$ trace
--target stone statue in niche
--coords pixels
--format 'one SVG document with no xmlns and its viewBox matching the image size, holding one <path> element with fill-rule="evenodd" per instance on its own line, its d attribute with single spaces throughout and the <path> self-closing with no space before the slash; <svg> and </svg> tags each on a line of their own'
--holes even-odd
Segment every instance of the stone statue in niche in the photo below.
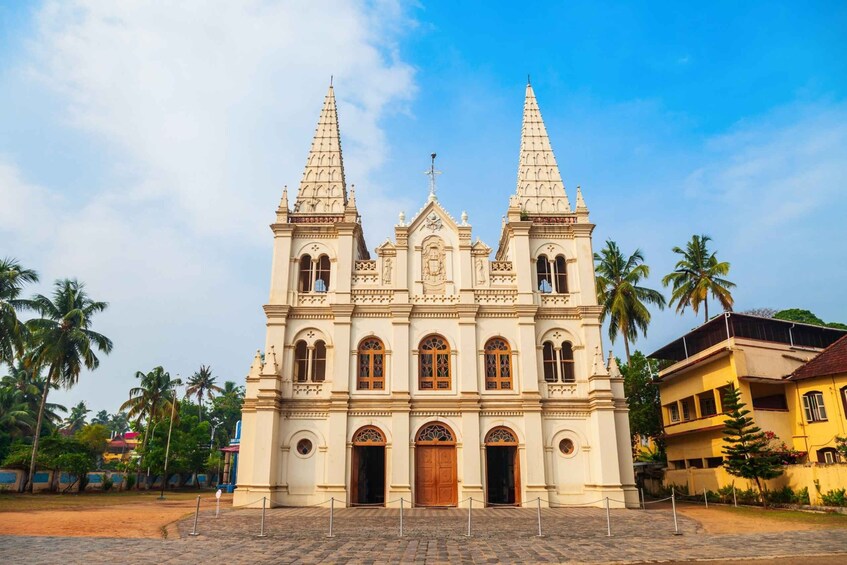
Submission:
<svg viewBox="0 0 847 565">
<path fill-rule="evenodd" d="M 424 294 L 444 294 L 445 290 L 446 275 L 445 256 L 444 244 L 440 238 L 433 236 L 425 240 L 422 249 L 421 257 L 422 259 L 422 273 Z"/>
<path fill-rule="evenodd" d="M 481 258 L 478 258 L 476 263 L 477 277 L 477 284 L 485 284 L 487 279 L 485 272 L 485 259 Z"/>
<path fill-rule="evenodd" d="M 388 285 L 391 283 L 392 275 L 392 260 L 389 256 L 383 260 L 382 281 L 384 285 Z"/>
</svg>

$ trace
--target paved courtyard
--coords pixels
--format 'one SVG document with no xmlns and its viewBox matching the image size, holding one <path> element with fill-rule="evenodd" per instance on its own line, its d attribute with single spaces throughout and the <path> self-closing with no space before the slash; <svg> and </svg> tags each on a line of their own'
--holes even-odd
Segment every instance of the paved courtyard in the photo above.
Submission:
<svg viewBox="0 0 847 565">
<path fill-rule="evenodd" d="M 197 529 L 200 535 L 192 538 L 193 517 L 180 520 L 167 540 L 33 537 L 0 537 L 0 561 L 8 563 L 187 563 L 212 561 L 221 563 L 262 562 L 332 563 L 337 562 L 376 563 L 517 563 L 677 561 L 695 559 L 751 558 L 832 554 L 832 562 L 847 562 L 847 528 L 748 534 L 742 532 L 721 535 L 707 534 L 693 521 L 679 516 L 680 536 L 674 535 L 673 517 L 668 509 L 611 511 L 612 537 L 607 536 L 605 510 L 592 508 L 543 509 L 541 513 L 543 537 L 537 537 L 537 515 L 534 508 L 473 510 L 471 538 L 467 538 L 467 509 L 417 509 L 404 512 L 404 537 L 399 537 L 399 509 L 339 509 L 334 512 L 333 537 L 328 537 L 329 511 L 322 508 L 291 509 L 279 508 L 268 510 L 265 521 L 266 537 L 259 539 L 261 510 L 228 510 L 215 519 L 213 505 L 204 502 Z"/>
</svg>

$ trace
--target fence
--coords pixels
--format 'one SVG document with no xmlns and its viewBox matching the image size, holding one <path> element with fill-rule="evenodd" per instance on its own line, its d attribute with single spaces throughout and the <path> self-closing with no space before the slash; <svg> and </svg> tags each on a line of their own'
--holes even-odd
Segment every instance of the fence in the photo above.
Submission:
<svg viewBox="0 0 847 565">
<path fill-rule="evenodd" d="M 350 508 L 334 497 L 305 507 L 287 507 L 277 504 L 269 497 L 262 497 L 242 506 L 221 508 L 220 498 L 198 495 L 193 517 L 180 524 L 181 533 L 194 537 L 199 536 L 230 538 L 241 536 L 264 538 L 275 534 L 289 538 L 312 539 L 316 536 L 354 538 L 411 537 L 415 538 L 501 536 L 505 533 L 537 537 L 554 536 L 643 536 L 644 512 L 649 512 L 653 532 L 671 535 L 682 535 L 676 507 L 677 495 L 673 493 L 664 499 L 647 501 L 642 499 L 637 507 L 628 509 L 612 509 L 612 503 L 625 503 L 608 497 L 581 504 L 559 504 L 537 497 L 519 504 L 494 504 L 470 497 L 460 501 L 456 508 L 440 509 L 414 506 L 411 501 L 401 498 L 371 505 L 363 503 Z M 387 509 L 388 503 L 396 506 Z"/>
</svg>

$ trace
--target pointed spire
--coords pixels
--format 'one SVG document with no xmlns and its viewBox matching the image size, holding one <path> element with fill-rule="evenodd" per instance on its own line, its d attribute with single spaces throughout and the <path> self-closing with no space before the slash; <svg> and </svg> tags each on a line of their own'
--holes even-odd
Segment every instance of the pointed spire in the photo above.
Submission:
<svg viewBox="0 0 847 565">
<path fill-rule="evenodd" d="M 612 350 L 609 350 L 609 354 L 608 359 L 607 368 L 609 375 L 613 378 L 622 378 L 623 376 L 621 372 L 616 359 L 613 354 Z"/>
<path fill-rule="evenodd" d="M 342 214 L 347 203 L 347 196 L 336 104 L 333 87 L 330 85 L 320 116 L 294 206 L 294 213 L 325 214 Z"/>
<path fill-rule="evenodd" d="M 606 368 L 605 364 L 602 357 L 602 352 L 599 346 L 595 348 L 595 350 L 592 368 L 592 375 L 596 376 L 600 375 L 604 375 L 608 374 Z"/>
<path fill-rule="evenodd" d="M 578 184 L 577 188 L 576 205 L 576 211 L 589 211 L 586 205 L 581 191 L 581 188 Z"/>
<path fill-rule="evenodd" d="M 264 366 L 262 370 L 262 375 L 273 375 L 278 373 L 278 366 L 274 346 L 272 345 L 269 352 L 266 352 L 264 362 L 265 360 Z"/>
<path fill-rule="evenodd" d="M 570 206 L 552 148 L 532 86 L 528 83 L 526 89 L 526 95 L 523 118 L 517 186 L 517 195 L 522 210 L 530 214 L 571 213 Z"/>
<path fill-rule="evenodd" d="M 259 377 L 261 373 L 262 365 L 262 359 L 260 350 L 257 350 L 250 368 L 249 377 Z"/>
</svg>

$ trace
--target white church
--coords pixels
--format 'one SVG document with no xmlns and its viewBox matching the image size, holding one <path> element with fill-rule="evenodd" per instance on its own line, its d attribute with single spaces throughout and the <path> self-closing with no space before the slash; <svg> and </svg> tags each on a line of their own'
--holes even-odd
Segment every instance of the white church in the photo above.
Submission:
<svg viewBox="0 0 847 565">
<path fill-rule="evenodd" d="M 622 377 L 613 358 L 604 363 L 593 265 L 592 224 L 579 187 L 571 207 L 532 88 L 527 84 L 515 194 L 502 202 L 507 207 L 496 252 L 474 236 L 464 213 L 458 220 L 439 204 L 434 188 L 421 209 L 409 219 L 401 212 L 393 237 L 369 252 L 354 193 L 346 186 L 336 103 L 330 86 L 292 208 L 285 190 L 271 228 L 274 239 L 270 296 L 266 305 L 267 331 L 264 352 L 257 352 L 247 378 L 235 505 L 251 504 L 265 496 L 276 505 L 304 506 L 334 498 L 337 505 L 405 505 L 450 507 L 470 497 L 491 504 L 521 504 L 540 498 L 543 505 L 589 503 L 610 497 L 614 506 L 639 503 L 634 483 L 627 409 Z"/>
</svg>

